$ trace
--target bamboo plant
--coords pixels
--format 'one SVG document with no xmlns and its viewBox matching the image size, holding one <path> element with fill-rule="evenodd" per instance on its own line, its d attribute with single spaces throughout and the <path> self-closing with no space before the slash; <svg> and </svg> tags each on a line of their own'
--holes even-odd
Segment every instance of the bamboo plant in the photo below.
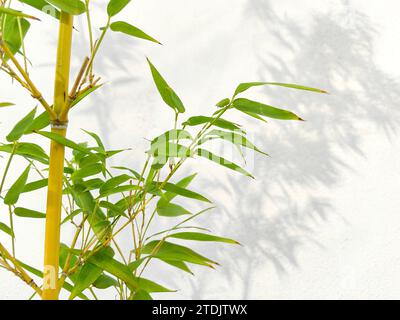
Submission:
<svg viewBox="0 0 400 320">
<path fill-rule="evenodd" d="M 196 241 L 238 244 L 235 240 L 218 236 L 194 223 L 196 219 L 213 208 L 209 199 L 189 188 L 196 174 L 177 179 L 176 172 L 191 159 L 202 157 L 238 173 L 252 178 L 251 174 L 237 164 L 207 150 L 207 144 L 218 141 L 230 144 L 240 152 L 245 148 L 265 154 L 249 140 L 243 127 L 227 119 L 228 114 L 235 112 L 265 123 L 267 118 L 282 120 L 303 120 L 294 113 L 244 98 L 246 91 L 257 86 L 275 86 L 321 93 L 326 91 L 299 85 L 269 82 L 240 83 L 230 98 L 226 98 L 217 103 L 214 112 L 208 116 L 202 115 L 181 119 L 186 110 L 183 102 L 148 58 L 149 73 L 162 100 L 171 110 L 174 121 L 171 130 L 151 138 L 144 165 L 138 170 L 121 166 L 109 166 L 109 159 L 117 156 L 123 150 L 108 150 L 97 133 L 86 131 L 89 142 L 78 143 L 66 134 L 71 112 L 98 90 L 108 90 L 95 71 L 95 60 L 107 34 L 117 32 L 159 44 L 157 40 L 130 23 L 118 20 L 116 16 L 129 4 L 130 0 L 109 0 L 103 5 L 108 17 L 106 21 L 93 21 L 90 0 L 0 0 L 0 71 L 36 101 L 37 106 L 18 121 L 0 146 L 0 152 L 3 156 L 0 180 L 0 198 L 8 212 L 8 222 L 0 222 L 0 267 L 18 277 L 33 289 L 33 296 L 48 300 L 58 299 L 60 292 L 70 299 L 96 299 L 103 290 L 115 291 L 119 299 L 139 300 L 152 298 L 153 293 L 172 291 L 164 286 L 144 277 L 150 263 L 157 260 L 181 271 L 191 274 L 191 264 L 214 268 L 217 262 L 189 248 L 187 244 Z M 59 24 L 53 101 L 43 96 L 38 85 L 31 80 L 33 56 L 28 58 L 24 40 L 29 30 L 49 19 L 57 19 Z M 17 256 L 15 245 L 17 238 L 13 222 L 17 219 L 27 224 L 33 219 L 42 219 L 45 235 L 43 268 L 30 266 Z M 89 36 L 87 56 L 76 75 L 70 75 L 71 46 L 74 33 L 74 16 L 84 15 Z M 40 211 L 21 206 L 19 199 L 47 190 L 47 206 Z M 193 212 L 175 202 L 176 197 L 205 204 L 204 210 Z M 12 97 L 4 97 L 8 94 L 1 89 L 0 104 L 3 119 L 7 119 L 7 109 L 13 109 Z M 27 164 L 15 182 L 10 180 L 10 173 L 18 170 L 13 161 L 19 156 Z M 67 226 L 74 229 L 74 235 L 68 242 L 60 243 L 60 234 Z M 41 137 L 42 144 L 30 142 L 32 136 Z M 35 10 L 41 10 L 48 15 L 41 14 L 42 21 L 36 17 Z M 160 220 L 167 221 L 168 228 L 160 228 Z M 121 235 L 127 234 L 131 240 L 122 242 Z M 45 151 L 47 142 L 50 146 L 49 154 Z"/>
</svg>

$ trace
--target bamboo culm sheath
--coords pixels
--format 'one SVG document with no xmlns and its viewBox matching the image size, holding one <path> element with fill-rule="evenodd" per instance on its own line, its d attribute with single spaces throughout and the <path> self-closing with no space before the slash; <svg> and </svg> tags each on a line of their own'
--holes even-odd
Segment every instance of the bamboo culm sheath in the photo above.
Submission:
<svg viewBox="0 0 400 320">
<path fill-rule="evenodd" d="M 47 200 L 45 238 L 44 267 L 43 288 L 42 299 L 47 300 L 54 300 L 58 299 L 59 288 L 57 287 L 58 279 L 59 261 L 60 239 L 60 228 L 62 201 L 63 171 L 64 166 L 65 146 L 51 140 L 50 153 L 49 174 Z M 73 17 L 62 11 L 60 18 L 60 23 L 56 67 L 54 97 L 54 105 L 53 110 L 58 117 L 63 113 L 68 96 L 72 36 L 73 26 Z M 67 115 L 62 119 L 58 118 L 52 127 L 52 132 L 65 137 L 68 120 Z"/>
</svg>

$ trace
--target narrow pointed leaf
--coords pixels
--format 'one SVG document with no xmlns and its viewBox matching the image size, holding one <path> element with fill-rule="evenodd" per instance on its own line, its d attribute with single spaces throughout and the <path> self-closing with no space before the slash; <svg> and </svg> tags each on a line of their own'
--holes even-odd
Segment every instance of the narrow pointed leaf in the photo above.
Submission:
<svg viewBox="0 0 400 320">
<path fill-rule="evenodd" d="M 4 102 L 0 103 L 0 108 L 14 106 L 15 104 L 8 102 Z"/>
<path fill-rule="evenodd" d="M 254 179 L 254 177 L 249 173 L 245 170 L 236 164 L 230 161 L 216 155 L 204 149 L 199 149 L 196 151 L 198 155 L 214 162 L 225 167 L 243 174 Z"/>
<path fill-rule="evenodd" d="M 6 194 L 4 198 L 4 203 L 8 205 L 13 205 L 18 202 L 19 197 L 23 190 L 26 184 L 29 175 L 30 167 L 31 166 L 28 166 L 19 177 L 11 187 Z"/>
<path fill-rule="evenodd" d="M 6 43 L 13 54 L 15 54 L 20 51 L 23 41 L 30 27 L 30 22 L 24 18 L 17 17 L 13 16 L 9 16 L 5 21 L 3 31 L 3 39 Z M 5 57 L 7 61 L 10 57 Z"/>
<path fill-rule="evenodd" d="M 81 145 L 79 145 L 76 143 L 58 134 L 52 132 L 38 131 L 36 133 L 41 135 L 47 138 L 55 141 L 69 148 L 85 153 L 89 154 L 91 151 Z"/>
<path fill-rule="evenodd" d="M 104 270 L 125 282 L 131 290 L 137 291 L 137 290 L 141 289 L 145 290 L 149 292 L 167 292 L 172 291 L 146 279 L 135 277 L 130 270 L 129 267 L 123 264 L 116 260 L 106 252 L 103 248 L 89 258 L 89 262 L 94 264 L 100 268 Z"/>
<path fill-rule="evenodd" d="M 76 171 L 72 174 L 72 179 L 81 179 L 87 177 L 96 175 L 103 171 L 103 165 L 98 163 L 94 163 L 94 164 L 89 165 L 80 169 Z"/>
<path fill-rule="evenodd" d="M 5 224 L 1 222 L 0 223 L 0 230 L 6 233 L 12 237 L 14 238 L 14 233 L 11 228 L 10 228 Z"/>
<path fill-rule="evenodd" d="M 18 0 L 21 2 L 27 4 L 32 7 L 40 11 L 44 12 L 49 15 L 57 19 L 59 19 L 60 15 L 60 13 L 56 8 L 52 6 L 44 0 Z"/>
<path fill-rule="evenodd" d="M 253 87 L 266 85 L 279 86 L 293 89 L 309 91 L 320 93 L 327 93 L 326 91 L 319 89 L 300 85 L 272 82 L 251 82 L 247 83 L 243 83 L 238 86 L 235 92 L 235 96 L 243 92 L 244 92 Z"/>
<path fill-rule="evenodd" d="M 174 129 L 168 131 L 157 137 L 152 140 L 151 144 L 164 143 L 168 141 L 185 140 L 185 139 L 192 140 L 193 140 L 193 138 L 190 133 L 184 130 L 180 130 Z"/>
<path fill-rule="evenodd" d="M 196 116 L 190 118 L 181 125 L 188 126 L 195 126 L 207 123 L 213 123 L 213 125 L 224 129 L 231 130 L 237 130 L 241 131 L 240 126 L 230 121 L 221 118 L 217 119 L 211 117 L 201 116 Z"/>
<path fill-rule="evenodd" d="M 110 27 L 112 31 L 116 32 L 120 32 L 134 37 L 146 40 L 157 43 L 157 44 L 161 44 L 160 42 L 147 34 L 143 31 L 136 27 L 126 22 L 122 21 L 119 21 L 111 23 Z"/>
<path fill-rule="evenodd" d="M 162 206 L 157 206 L 156 210 L 157 210 L 158 215 L 168 217 L 175 217 L 185 215 L 189 215 L 192 213 L 190 212 L 181 206 L 176 204 L 170 203 L 167 204 Z"/>
<path fill-rule="evenodd" d="M 154 240 L 145 245 L 142 249 L 142 254 L 150 254 L 157 258 L 175 261 L 185 261 L 190 263 L 202 265 L 212 267 L 213 264 L 216 264 L 216 262 L 211 260 L 184 246 L 179 245 L 169 242 L 165 241 L 160 245 L 158 240 Z M 155 248 L 158 247 L 158 249 Z"/>
<path fill-rule="evenodd" d="M 80 270 L 76 280 L 70 296 L 69 299 L 73 299 L 86 289 L 90 287 L 100 276 L 102 274 L 103 270 L 97 266 L 90 263 L 85 263 L 85 264 Z"/>
<path fill-rule="evenodd" d="M 130 1 L 131 0 L 110 0 L 107 7 L 107 12 L 109 17 L 112 17 L 119 13 Z"/>
<path fill-rule="evenodd" d="M 211 201 L 206 198 L 198 193 L 195 192 L 181 187 L 175 184 L 171 183 L 167 183 L 163 186 L 163 190 L 185 197 L 205 202 L 211 203 Z"/>
<path fill-rule="evenodd" d="M 44 164 L 48 164 L 48 157 L 44 150 L 39 146 L 35 144 L 31 143 L 18 143 L 17 147 L 15 151 L 15 154 L 34 160 L 36 160 Z M 0 152 L 2 152 L 11 153 L 13 149 L 13 145 L 12 144 L 9 144 L 5 145 L 0 145 Z"/>
<path fill-rule="evenodd" d="M 96 142 L 98 146 L 101 150 L 105 151 L 105 147 L 101 139 L 100 138 L 96 133 L 92 132 L 82 129 L 82 130 L 93 138 Z"/>
<path fill-rule="evenodd" d="M 103 274 L 99 276 L 93 284 L 94 287 L 100 289 L 106 289 L 112 287 L 117 287 L 118 285 L 118 281 L 113 278 Z"/>
<path fill-rule="evenodd" d="M 42 188 L 47 187 L 48 183 L 48 179 L 43 179 L 28 183 L 27 183 L 24 187 L 21 193 L 26 193 L 41 189 Z"/>
<path fill-rule="evenodd" d="M 117 187 L 123 183 L 131 179 L 132 179 L 132 177 L 126 174 L 124 174 L 112 178 L 106 181 L 101 187 L 99 191 L 101 195 L 102 195 Z"/>
<path fill-rule="evenodd" d="M 132 298 L 132 300 L 142 301 L 153 300 L 151 296 L 147 291 L 143 290 L 139 290 L 137 293 L 136 291 Z"/>
<path fill-rule="evenodd" d="M 9 8 L 4 7 L 0 7 L 0 13 L 2 13 L 22 18 L 26 18 L 30 19 L 39 20 L 39 19 L 35 17 L 24 13 L 20 11 Z"/>
<path fill-rule="evenodd" d="M 82 1 L 78 0 L 46 0 L 48 3 L 56 7 L 62 11 L 63 11 L 72 15 L 79 15 L 85 12 L 86 11 L 86 7 L 84 3 Z"/>
<path fill-rule="evenodd" d="M 37 218 L 39 219 L 44 218 L 47 216 L 44 213 L 28 209 L 20 207 L 18 207 L 14 209 L 14 213 L 16 216 L 28 218 Z"/>
<path fill-rule="evenodd" d="M 228 98 L 226 98 L 222 100 L 217 103 L 216 106 L 220 108 L 225 107 L 230 104 L 230 99 Z"/>
<path fill-rule="evenodd" d="M 158 259 L 174 267 L 182 270 L 190 274 L 194 275 L 193 273 L 185 262 L 176 260 L 160 259 Z"/>
<path fill-rule="evenodd" d="M 176 193 L 166 191 L 157 203 L 157 206 L 160 207 L 167 205 L 168 203 L 174 199 L 177 195 Z M 184 178 L 178 182 L 177 181 L 176 186 L 183 188 L 187 188 L 196 176 L 198 174 L 194 174 Z"/>
<path fill-rule="evenodd" d="M 45 111 L 36 117 L 28 127 L 25 132 L 26 133 L 30 133 L 36 131 L 41 130 L 49 126 L 50 124 L 50 117 L 47 111 Z"/>
<path fill-rule="evenodd" d="M 182 102 L 175 92 L 172 89 L 161 75 L 156 68 L 151 62 L 148 58 L 147 60 L 150 67 L 153 78 L 153 79 L 160 94 L 165 103 L 177 112 L 181 113 L 185 112 L 185 108 Z"/>
<path fill-rule="evenodd" d="M 194 232 L 179 232 L 181 233 L 176 233 L 168 236 L 169 238 L 173 238 L 185 240 L 201 241 L 210 242 L 220 242 L 232 244 L 239 244 L 238 242 L 232 239 L 202 233 Z"/>
<path fill-rule="evenodd" d="M 269 155 L 259 149 L 251 142 L 244 136 L 234 132 L 227 132 L 220 130 L 213 130 L 206 135 L 208 136 L 216 136 L 222 139 L 230 142 L 236 145 L 245 147 L 256 151 L 262 154 L 267 155 Z"/>
<path fill-rule="evenodd" d="M 6 137 L 7 141 L 12 142 L 16 141 L 22 137 L 22 136 L 33 122 L 36 112 L 36 108 L 35 108 L 30 112 L 22 119 L 17 123 L 11 131 Z"/>
<path fill-rule="evenodd" d="M 71 104 L 71 108 L 75 106 L 83 100 L 92 93 L 103 86 L 103 84 L 101 84 L 93 87 L 80 94 L 75 98 Z"/>
<path fill-rule="evenodd" d="M 238 99 L 234 100 L 233 105 L 236 109 L 245 112 L 250 112 L 271 118 L 282 120 L 303 120 L 298 116 L 291 112 L 286 110 L 280 109 L 267 105 L 257 102 L 243 98 Z"/>
</svg>

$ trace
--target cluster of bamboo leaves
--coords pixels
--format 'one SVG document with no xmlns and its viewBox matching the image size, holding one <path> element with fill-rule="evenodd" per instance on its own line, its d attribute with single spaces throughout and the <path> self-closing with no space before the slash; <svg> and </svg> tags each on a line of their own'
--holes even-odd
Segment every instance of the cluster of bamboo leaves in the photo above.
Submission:
<svg viewBox="0 0 400 320">
<path fill-rule="evenodd" d="M 60 286 L 68 292 L 71 299 L 78 297 L 84 299 L 97 298 L 96 292 L 102 290 L 114 290 L 121 299 L 150 299 L 153 292 L 168 292 L 172 290 L 143 277 L 144 272 L 151 261 L 157 260 L 191 275 L 191 264 L 214 268 L 218 263 L 190 248 L 190 243 L 196 241 L 238 244 L 235 240 L 218 236 L 192 223 L 195 219 L 212 208 L 211 201 L 191 188 L 195 173 L 176 181 L 175 174 L 187 159 L 202 157 L 233 171 L 251 177 L 250 173 L 235 163 L 207 150 L 207 144 L 216 140 L 231 144 L 239 150 L 246 148 L 265 154 L 248 139 L 244 128 L 227 117 L 230 113 L 238 113 L 246 117 L 252 117 L 264 124 L 267 118 L 282 120 L 303 120 L 294 113 L 242 97 L 248 89 L 258 86 L 276 86 L 318 92 L 323 90 L 291 84 L 264 82 L 241 83 L 230 97 L 217 102 L 214 112 L 210 116 L 198 115 L 181 120 L 186 109 L 183 102 L 148 58 L 149 69 L 158 92 L 164 103 L 170 107 L 175 119 L 172 129 L 152 139 L 146 152 L 146 163 L 138 170 L 121 166 L 109 166 L 109 158 L 118 156 L 123 150 L 108 150 L 96 133 L 87 131 L 88 142 L 79 143 L 50 132 L 49 128 L 50 122 L 49 109 L 39 113 L 36 107 L 28 112 L 5 137 L 6 141 L 0 145 L 0 152 L 4 157 L 5 168 L 1 168 L 0 198 L 9 212 L 9 223 L 0 222 L 0 232 L 10 237 L 11 250 L 0 244 L 0 267 L 14 273 L 26 282 L 40 295 L 40 280 L 44 274 L 36 268 L 28 265 L 16 255 L 15 244 L 14 217 L 25 219 L 25 223 L 29 226 L 30 219 L 45 219 L 46 214 L 20 205 L 20 198 L 44 191 L 47 186 L 48 153 L 41 145 L 29 142 L 32 135 L 41 137 L 43 141 L 54 140 L 72 150 L 72 157 L 65 160 L 63 191 L 65 202 L 63 213 L 62 228 L 67 224 L 75 227 L 75 235 L 69 242 L 61 245 L 60 262 Z M 90 37 L 90 76 L 93 80 L 93 60 L 108 30 L 155 42 L 159 42 L 138 28 L 125 21 L 116 21 L 115 16 L 129 4 L 130 0 L 110 0 L 107 5 L 108 19 L 97 35 L 92 28 L 89 1 L 69 0 L 18 0 L 27 8 L 32 7 L 50 14 L 57 20 L 61 10 L 73 15 L 86 14 Z M 31 27 L 31 22 L 40 23 L 35 16 L 15 9 L 11 1 L 0 1 L 0 18 L 1 42 L 10 49 L 11 54 L 1 50 L 1 71 L 31 93 L 35 93 L 35 88 L 20 77 L 13 66 L 17 58 L 24 61 L 24 70 L 28 73 L 29 64 L 23 40 Z M 71 103 L 71 109 L 103 86 L 97 82 L 90 82 L 90 86 L 78 94 Z M 192 212 L 175 202 L 175 198 L 184 198 L 204 204 L 204 209 L 199 212 Z M 12 165 L 15 157 L 25 159 L 26 166 L 16 181 L 8 181 L 9 172 L 19 170 Z M 170 227 L 150 235 L 150 231 L 157 225 L 157 219 L 170 219 Z M 130 232 L 131 243 L 123 243 L 124 248 L 129 246 L 128 253 L 121 249 L 119 235 Z M 0 101 L 1 109 L 14 108 L 13 102 Z M 6 110 L 1 110 L 3 119 L 7 119 Z"/>
</svg>

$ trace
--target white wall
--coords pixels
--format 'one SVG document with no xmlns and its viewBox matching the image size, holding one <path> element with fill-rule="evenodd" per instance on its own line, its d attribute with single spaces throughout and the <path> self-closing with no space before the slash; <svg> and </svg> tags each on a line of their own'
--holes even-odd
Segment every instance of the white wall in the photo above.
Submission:
<svg viewBox="0 0 400 320">
<path fill-rule="evenodd" d="M 169 128 L 172 114 L 162 103 L 154 88 L 144 57 L 149 56 L 177 91 L 192 115 L 212 112 L 213 104 L 231 93 L 237 83 L 245 81 L 270 81 L 293 82 L 328 89 L 330 96 L 266 88 L 254 89 L 249 95 L 255 99 L 290 108 L 308 119 L 305 123 L 272 122 L 267 126 L 235 116 L 231 117 L 247 126 L 254 141 L 273 156 L 269 159 L 257 156 L 248 163 L 258 180 L 252 181 L 202 161 L 193 164 L 200 177 L 194 186 L 217 202 L 218 208 L 202 222 L 217 233 L 236 238 L 242 243 L 243 247 L 214 246 L 205 250 L 223 264 L 216 272 L 195 268 L 196 277 L 176 275 L 170 268 L 151 270 L 150 276 L 167 286 L 180 289 L 176 294 L 156 296 L 160 298 L 305 299 L 399 298 L 400 236 L 399 191 L 400 159 L 397 127 L 400 119 L 400 62 L 399 5 L 398 1 L 354 0 L 218 0 L 191 1 L 183 0 L 133 2 L 121 17 L 141 27 L 165 44 L 161 47 L 115 34 L 109 36 L 99 58 L 96 71 L 108 81 L 107 88 L 83 104 L 74 112 L 70 128 L 70 137 L 77 140 L 85 138 L 79 128 L 99 131 L 110 148 L 132 147 L 132 151 L 121 157 L 126 164 L 139 167 L 148 138 Z M 36 68 L 32 76 L 47 95 L 51 97 L 53 73 L 52 63 L 57 25 L 51 21 L 51 25 L 35 22 L 27 48 Z M 20 89 L 0 76 L 0 100 L 13 100 L 19 103 L 14 112 L 2 110 L 0 114 L 0 133 L 3 138 L 12 123 L 35 105 Z M 43 226 L 39 221 L 27 226 L 19 219 L 16 224 L 20 236 L 16 249 L 33 264 L 40 266 L 42 259 Z M 0 299 L 25 298 L 31 292 L 5 271 L 0 271 Z M 75 71 L 86 52 L 84 45 L 87 36 L 82 29 L 83 19 L 76 21 L 75 49 L 79 57 L 73 61 Z M 24 197 L 25 204 L 43 210 L 44 199 Z M 104 16 L 100 14 L 95 21 L 101 27 Z M 1 212 L 0 221 L 7 221 L 6 212 Z M 0 241 L 7 240 L 0 233 Z"/>
</svg>

